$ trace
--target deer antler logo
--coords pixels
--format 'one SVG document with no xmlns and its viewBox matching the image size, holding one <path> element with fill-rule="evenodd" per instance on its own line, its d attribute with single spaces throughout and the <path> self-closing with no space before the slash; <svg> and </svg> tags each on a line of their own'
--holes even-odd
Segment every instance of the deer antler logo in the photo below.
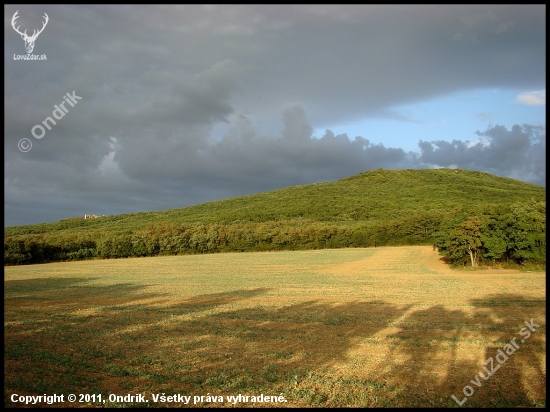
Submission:
<svg viewBox="0 0 550 412">
<path fill-rule="evenodd" d="M 34 31 L 32 36 L 29 36 L 24 32 L 19 31 L 19 26 L 17 27 L 15 26 L 17 17 L 19 18 L 17 10 L 13 17 L 11 23 L 13 28 L 17 33 L 21 35 L 22 38 L 25 42 L 25 46 L 28 54 L 32 53 L 36 40 L 39 34 L 43 31 L 47 24 L 49 20 L 48 14 L 44 13 L 45 23 L 44 21 L 43 26 L 39 31 L 35 30 Z"/>
</svg>

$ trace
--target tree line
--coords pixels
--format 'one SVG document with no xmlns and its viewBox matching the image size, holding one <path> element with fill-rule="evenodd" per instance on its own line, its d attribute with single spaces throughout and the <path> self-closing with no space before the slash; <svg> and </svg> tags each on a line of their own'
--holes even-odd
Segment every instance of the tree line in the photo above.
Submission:
<svg viewBox="0 0 550 412">
<path fill-rule="evenodd" d="M 472 266 L 487 265 L 506 262 L 524 265 L 530 263 L 545 265 L 546 249 L 546 213 L 545 202 L 530 201 L 526 203 L 518 203 L 511 205 L 509 213 L 495 216 L 491 215 L 471 216 L 462 222 L 453 226 L 449 233 L 439 233 L 433 245 L 454 264 L 468 264 Z"/>
<path fill-rule="evenodd" d="M 9 236 L 4 238 L 4 265 L 16 265 L 103 258 L 119 258 L 230 252 L 293 250 L 305 250 L 331 248 L 390 246 L 411 245 L 432 245 L 454 265 L 532 264 L 545 266 L 546 245 L 545 240 L 545 202 L 533 201 L 517 203 L 506 209 L 483 211 L 474 215 L 470 212 L 457 210 L 438 210 L 422 212 L 385 222 L 322 222 L 305 219 L 286 221 L 251 222 L 241 221 L 226 224 L 216 223 L 187 223 L 163 222 L 150 224 L 145 230 L 67 232 L 52 232 Z"/>
</svg>

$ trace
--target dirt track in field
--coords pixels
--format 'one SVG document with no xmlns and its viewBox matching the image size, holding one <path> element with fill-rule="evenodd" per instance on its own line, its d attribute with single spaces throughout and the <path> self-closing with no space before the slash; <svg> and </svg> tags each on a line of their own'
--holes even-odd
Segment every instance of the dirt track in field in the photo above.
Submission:
<svg viewBox="0 0 550 412">
<path fill-rule="evenodd" d="M 375 253 L 368 257 L 360 260 L 339 264 L 332 265 L 322 272 L 329 272 L 335 275 L 354 275 L 367 273 L 371 275 L 391 273 L 394 274 L 404 274 L 419 273 L 423 272 L 444 274 L 457 273 L 444 260 L 432 246 L 400 246 L 398 247 L 381 247 L 375 249 Z M 468 272 L 472 274 L 487 273 L 509 273 L 520 272 L 515 270 L 495 269 L 479 269 L 481 270 Z"/>
<path fill-rule="evenodd" d="M 404 273 L 408 274 L 421 271 L 427 271 L 439 273 L 447 273 L 451 270 L 448 265 L 443 262 L 437 252 L 432 247 L 426 246 L 412 246 L 408 247 L 383 247 L 374 249 L 374 253 L 369 257 L 359 260 L 339 264 L 331 265 L 325 270 L 335 275 L 355 275 L 367 273 L 371 275 L 387 273 L 390 269 L 393 274 Z"/>
</svg>

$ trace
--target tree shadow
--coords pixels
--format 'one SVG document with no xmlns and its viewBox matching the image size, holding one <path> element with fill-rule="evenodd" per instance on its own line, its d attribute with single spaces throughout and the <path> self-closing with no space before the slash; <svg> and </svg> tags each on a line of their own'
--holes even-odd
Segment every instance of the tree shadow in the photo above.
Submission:
<svg viewBox="0 0 550 412">
<path fill-rule="evenodd" d="M 545 354 L 545 300 L 529 299 L 519 295 L 495 294 L 482 299 L 475 299 L 471 301 L 475 309 L 473 313 L 460 310 L 449 310 L 440 305 L 414 312 L 400 322 L 400 331 L 388 336 L 391 349 L 381 369 L 385 371 L 385 377 L 399 388 L 395 397 L 397 406 L 419 406 L 518 407 L 537 406 L 546 399 Z M 531 332 L 529 340 L 522 343 L 518 332 L 532 319 L 541 326 L 535 332 Z M 511 351 L 511 345 L 505 348 L 512 353 L 505 357 L 499 354 L 514 337 L 520 346 L 516 351 Z M 478 347 L 485 345 L 481 353 Z M 377 379 L 384 378 L 378 373 Z"/>
<path fill-rule="evenodd" d="M 493 358 L 493 367 L 488 371 L 494 371 L 483 388 L 479 390 L 479 396 L 486 396 L 490 399 L 498 399 L 499 395 L 506 393 L 508 402 L 498 406 L 515 406 L 524 407 L 533 406 L 533 399 L 541 402 L 546 400 L 546 374 L 545 370 L 546 334 L 546 302 L 542 299 L 530 299 L 516 294 L 493 294 L 481 299 L 473 299 L 472 303 L 481 313 L 489 313 L 493 320 L 493 324 L 489 326 L 489 330 L 494 331 L 493 344 L 486 347 L 484 359 Z M 484 370 L 484 376 L 489 374 Z"/>
<path fill-rule="evenodd" d="M 111 304 L 116 305 L 133 302 L 137 299 L 151 298 L 163 296 L 157 293 L 145 293 L 148 285 L 137 285 L 130 283 L 121 283 L 113 285 L 88 285 L 95 278 L 36 278 L 23 280 L 12 280 L 4 282 L 4 297 L 6 306 L 10 309 L 16 307 L 20 310 L 26 308 L 36 310 L 38 305 L 41 313 L 57 313 L 61 310 L 66 311 L 73 309 L 85 309 L 97 306 L 100 301 L 102 306 Z"/>
<path fill-rule="evenodd" d="M 277 308 L 255 307 L 234 309 L 234 304 L 267 293 L 270 289 L 260 288 L 197 296 L 172 303 L 159 294 L 147 293 L 147 286 L 126 284 L 104 286 L 86 285 L 79 279 L 50 279 L 50 283 L 26 281 L 34 292 L 21 297 L 18 283 L 7 283 L 5 342 L 5 405 L 11 404 L 7 395 L 16 391 L 39 394 L 74 391 L 93 393 L 113 393 L 174 391 L 182 393 L 224 392 L 232 396 L 238 390 L 271 390 L 285 386 L 292 379 L 303 379 L 321 366 L 337 360 L 344 360 L 357 338 L 365 338 L 383 329 L 409 309 L 410 305 L 400 306 L 378 301 L 334 305 L 313 300 Z"/>
<path fill-rule="evenodd" d="M 439 304 L 416 312 L 413 305 L 398 305 L 382 301 L 354 302 L 335 304 L 315 300 L 276 307 L 238 305 L 247 300 L 265 295 L 271 289 L 261 288 L 195 296 L 175 302 L 165 294 L 147 292 L 148 286 L 127 283 L 114 285 L 91 285 L 78 278 L 68 279 L 5 281 L 5 406 L 14 406 L 9 399 L 11 393 L 41 394 L 48 393 L 164 393 L 232 395 L 240 393 L 277 393 L 285 390 L 287 398 L 311 405 L 348 406 L 344 398 L 337 399 L 338 391 L 346 392 L 345 385 L 376 392 L 362 403 L 367 406 L 458 406 L 451 396 L 464 399 L 463 389 L 467 384 L 474 389 L 463 406 L 534 406 L 533 399 L 545 402 L 545 369 L 543 365 L 545 349 L 545 302 L 516 295 L 498 294 L 472 300 L 473 310 L 450 310 Z M 299 384 L 319 378 L 322 370 L 350 361 L 350 350 L 384 330 L 392 330 L 384 344 L 387 351 L 375 368 L 367 372 L 368 377 L 339 381 L 338 390 L 330 376 L 314 389 Z M 531 319 L 540 326 L 489 379 L 479 378 L 480 387 L 471 383 L 483 368 L 485 360 L 493 356 Z M 295 391 L 288 393 L 288 387 L 296 387 Z"/>
</svg>

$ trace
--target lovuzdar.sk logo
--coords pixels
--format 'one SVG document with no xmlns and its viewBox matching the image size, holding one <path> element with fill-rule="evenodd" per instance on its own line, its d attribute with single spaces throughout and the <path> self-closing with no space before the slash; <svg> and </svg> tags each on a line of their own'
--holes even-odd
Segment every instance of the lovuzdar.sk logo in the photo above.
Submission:
<svg viewBox="0 0 550 412">
<path fill-rule="evenodd" d="M 27 35 L 27 29 L 22 33 L 19 29 L 20 25 L 16 27 L 16 20 L 21 16 L 18 16 L 18 11 L 16 11 L 13 16 L 11 22 L 13 29 L 19 34 L 25 42 L 25 47 L 27 52 L 27 56 L 18 56 L 14 55 L 14 60 L 45 60 L 46 55 L 38 56 L 32 55 L 33 50 L 35 45 L 35 41 L 42 32 L 46 26 L 49 20 L 48 14 L 44 13 L 45 20 L 41 29 L 39 30 L 34 29 L 32 36 Z"/>
</svg>

